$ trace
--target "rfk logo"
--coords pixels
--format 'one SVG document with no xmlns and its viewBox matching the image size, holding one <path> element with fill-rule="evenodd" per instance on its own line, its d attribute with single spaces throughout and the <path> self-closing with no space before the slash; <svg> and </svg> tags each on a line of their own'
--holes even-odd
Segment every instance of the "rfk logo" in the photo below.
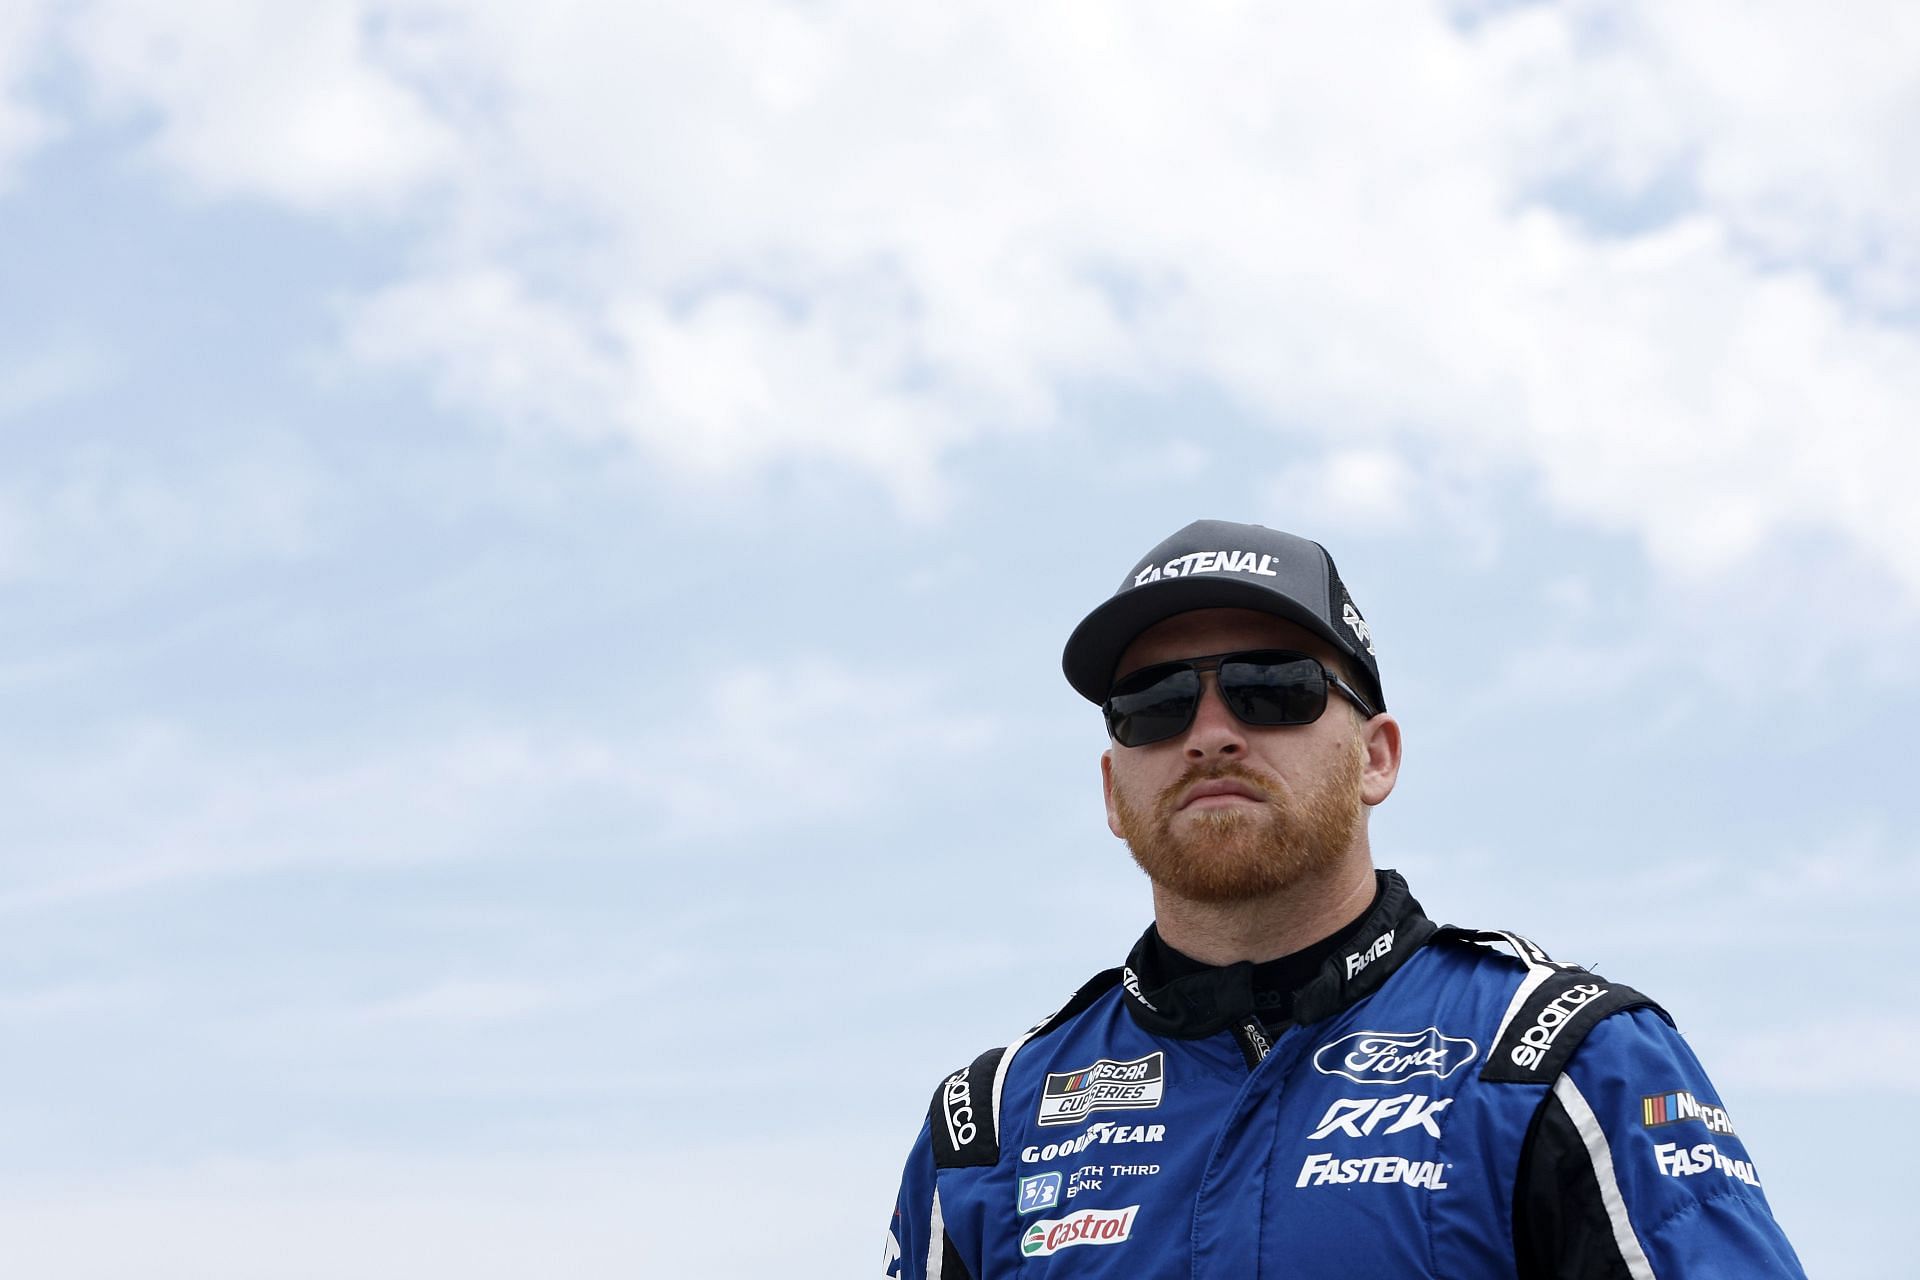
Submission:
<svg viewBox="0 0 1920 1280">
<path fill-rule="evenodd" d="M 1376 655 L 1369 625 L 1359 613 L 1351 601 L 1346 601 L 1343 606 L 1342 621 L 1353 630 L 1358 641 L 1363 645 L 1369 655 Z"/>
<path fill-rule="evenodd" d="M 1310 1140 L 1325 1139 L 1337 1133 L 1353 1138 L 1371 1137 L 1377 1130 L 1384 1135 L 1419 1128 L 1437 1140 L 1442 1136 L 1435 1118 L 1454 1102 L 1452 1098 L 1434 1098 L 1425 1095 L 1404 1094 L 1387 1098 L 1337 1099 L 1322 1117 L 1318 1127 L 1308 1135 Z"/>
</svg>

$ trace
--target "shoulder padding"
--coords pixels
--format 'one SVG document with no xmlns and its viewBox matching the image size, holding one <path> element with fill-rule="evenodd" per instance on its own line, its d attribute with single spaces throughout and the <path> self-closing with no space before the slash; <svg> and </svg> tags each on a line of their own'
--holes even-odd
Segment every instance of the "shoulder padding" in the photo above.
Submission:
<svg viewBox="0 0 1920 1280">
<path fill-rule="evenodd" d="M 1065 1023 L 1119 983 L 1122 971 L 1117 968 L 1103 971 L 1075 992 L 1065 1005 L 1009 1045 L 986 1050 L 965 1067 L 945 1078 L 935 1093 L 929 1110 L 935 1168 L 986 1167 L 998 1163 L 1000 1099 L 1008 1068 L 1021 1048 Z"/>
<path fill-rule="evenodd" d="M 1503 1016 L 1480 1078 L 1487 1082 L 1552 1084 L 1587 1035 L 1608 1015 L 1632 1008 L 1649 1007 L 1672 1022 L 1653 1000 L 1634 989 L 1609 980 L 1578 965 L 1552 960 L 1541 948 L 1521 935 L 1500 931 L 1478 932 L 1448 926 L 1440 930 L 1439 937 L 1476 944 L 1503 944 L 1511 948 L 1527 969 Z"/>
<path fill-rule="evenodd" d="M 972 1063 L 947 1077 L 936 1092 L 929 1111 L 935 1167 L 948 1168 L 992 1165 L 997 1162 L 998 1152 L 996 1117 L 993 1109 L 992 1088 L 998 1067 L 1007 1052 L 1006 1047 L 997 1047 L 981 1053 Z"/>
</svg>

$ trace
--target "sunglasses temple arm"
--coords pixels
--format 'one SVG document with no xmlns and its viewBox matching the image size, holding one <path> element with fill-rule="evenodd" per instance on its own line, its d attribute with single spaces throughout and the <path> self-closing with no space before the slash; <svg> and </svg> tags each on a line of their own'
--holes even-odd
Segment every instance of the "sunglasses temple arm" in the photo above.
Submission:
<svg viewBox="0 0 1920 1280">
<path fill-rule="evenodd" d="M 1362 713 L 1363 718 L 1371 719 L 1380 713 L 1370 705 L 1368 701 L 1339 676 L 1328 671 L 1327 678 L 1331 686 L 1351 702 Z"/>
</svg>

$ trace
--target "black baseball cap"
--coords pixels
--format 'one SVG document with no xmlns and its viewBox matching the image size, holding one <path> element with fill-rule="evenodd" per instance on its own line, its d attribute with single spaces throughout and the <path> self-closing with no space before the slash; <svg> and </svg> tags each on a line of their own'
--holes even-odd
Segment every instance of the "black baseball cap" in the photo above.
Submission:
<svg viewBox="0 0 1920 1280">
<path fill-rule="evenodd" d="M 1138 635 L 1163 619 L 1188 611 L 1212 608 L 1241 608 L 1270 613 L 1314 632 L 1352 660 L 1361 689 L 1379 710 L 1386 709 L 1370 629 L 1351 599 L 1328 552 L 1317 542 L 1259 525 L 1202 519 L 1186 526 L 1154 547 L 1131 569 L 1112 596 L 1086 616 L 1067 640 L 1062 665 L 1071 687 L 1096 705 L 1105 701 L 1121 654 Z"/>
</svg>

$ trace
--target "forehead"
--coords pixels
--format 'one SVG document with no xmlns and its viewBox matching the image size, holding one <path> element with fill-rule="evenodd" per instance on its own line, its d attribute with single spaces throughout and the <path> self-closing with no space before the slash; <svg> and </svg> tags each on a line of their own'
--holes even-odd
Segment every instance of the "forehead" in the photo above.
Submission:
<svg viewBox="0 0 1920 1280">
<path fill-rule="evenodd" d="M 1245 609 L 1206 609 L 1177 614 L 1156 624 L 1137 636 L 1123 652 L 1114 672 L 1116 678 L 1148 665 L 1246 649 L 1277 648 L 1298 650 L 1330 662 L 1336 658 L 1332 647 L 1306 628 L 1269 614 Z"/>
</svg>

